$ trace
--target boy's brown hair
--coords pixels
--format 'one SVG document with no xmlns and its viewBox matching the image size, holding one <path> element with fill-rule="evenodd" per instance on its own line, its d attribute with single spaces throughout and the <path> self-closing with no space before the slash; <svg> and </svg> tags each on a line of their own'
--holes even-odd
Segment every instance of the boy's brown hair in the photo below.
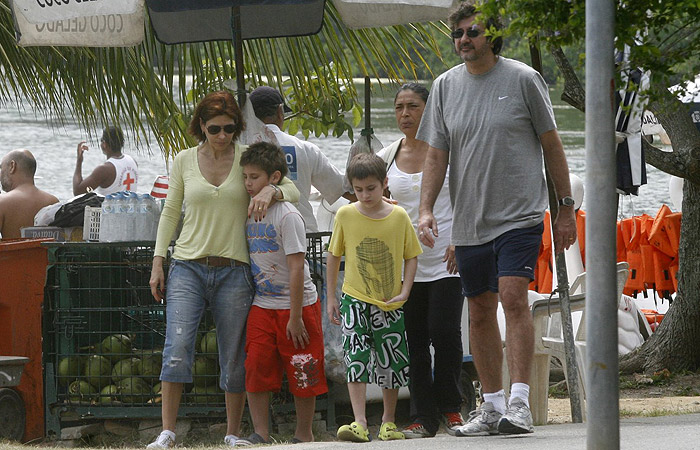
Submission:
<svg viewBox="0 0 700 450">
<path fill-rule="evenodd" d="M 245 150 L 241 156 L 240 163 L 241 166 L 257 166 L 269 175 L 278 170 L 283 178 L 288 172 L 285 155 L 281 148 L 274 144 L 267 142 L 259 142 L 249 146 L 247 150 Z"/>
<path fill-rule="evenodd" d="M 375 177 L 381 182 L 385 181 L 387 174 L 386 164 L 383 159 L 373 153 L 361 153 L 354 156 L 351 160 L 346 169 L 346 176 L 351 185 L 354 178 L 355 179 L 362 180 L 370 177 Z"/>
</svg>

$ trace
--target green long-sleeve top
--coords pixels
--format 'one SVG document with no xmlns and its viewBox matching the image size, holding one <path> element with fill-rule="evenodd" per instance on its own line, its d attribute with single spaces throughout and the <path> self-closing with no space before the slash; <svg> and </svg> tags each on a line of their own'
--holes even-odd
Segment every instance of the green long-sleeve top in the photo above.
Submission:
<svg viewBox="0 0 700 450">
<path fill-rule="evenodd" d="M 173 258 L 184 260 L 189 260 L 207 256 L 220 256 L 248 263 L 249 257 L 245 232 L 247 213 L 250 198 L 244 186 L 240 157 L 246 146 L 236 144 L 233 165 L 227 179 L 219 186 L 212 185 L 205 179 L 200 170 L 197 158 L 197 146 L 181 151 L 175 158 L 169 180 L 168 192 L 164 208 L 159 222 L 154 255 L 164 257 L 180 218 L 183 202 L 186 206 L 182 230 L 176 242 Z M 284 178 L 279 186 L 286 201 L 296 202 L 299 198 L 299 192 L 290 180 Z"/>
</svg>

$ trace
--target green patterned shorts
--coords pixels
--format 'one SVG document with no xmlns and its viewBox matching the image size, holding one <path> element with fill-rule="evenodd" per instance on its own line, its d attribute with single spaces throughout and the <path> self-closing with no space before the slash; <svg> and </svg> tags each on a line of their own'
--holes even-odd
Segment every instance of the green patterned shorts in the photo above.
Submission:
<svg viewBox="0 0 700 450">
<path fill-rule="evenodd" d="M 342 319 L 344 358 L 346 365 L 346 382 L 374 383 L 383 388 L 398 388 L 409 385 L 409 355 L 404 323 L 404 314 L 402 308 L 391 311 L 384 311 L 374 305 L 362 301 L 343 293 L 340 303 L 340 312 Z"/>
</svg>

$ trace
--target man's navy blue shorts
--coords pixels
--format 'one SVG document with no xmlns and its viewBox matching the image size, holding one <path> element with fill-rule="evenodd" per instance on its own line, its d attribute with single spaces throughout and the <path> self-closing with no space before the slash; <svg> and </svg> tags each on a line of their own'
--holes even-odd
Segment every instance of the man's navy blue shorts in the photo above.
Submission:
<svg viewBox="0 0 700 450">
<path fill-rule="evenodd" d="M 487 291 L 498 292 L 498 278 L 504 276 L 512 276 L 525 277 L 534 280 L 534 271 L 538 256 L 544 227 L 543 223 L 531 227 L 507 231 L 492 241 L 484 244 L 473 246 L 457 246 L 455 252 L 464 295 L 468 297 L 474 297 Z"/>
</svg>

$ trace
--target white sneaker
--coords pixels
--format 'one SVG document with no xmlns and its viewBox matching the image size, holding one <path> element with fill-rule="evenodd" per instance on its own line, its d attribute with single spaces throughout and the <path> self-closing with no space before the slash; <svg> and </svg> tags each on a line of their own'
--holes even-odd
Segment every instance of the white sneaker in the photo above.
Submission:
<svg viewBox="0 0 700 450">
<path fill-rule="evenodd" d="M 175 434 L 171 431 L 167 430 L 163 430 L 159 435 L 154 442 L 148 444 L 146 448 L 157 449 L 167 449 L 175 447 Z"/>
<path fill-rule="evenodd" d="M 235 447 L 236 445 L 237 440 L 240 438 L 234 435 L 226 435 L 224 438 L 224 442 L 226 446 Z"/>
<path fill-rule="evenodd" d="M 515 397 L 510 403 L 505 413 L 501 418 L 498 424 L 498 431 L 502 434 L 516 434 L 533 433 L 534 431 L 532 416 L 530 409 L 525 403 L 524 401 L 517 397 Z"/>
<path fill-rule="evenodd" d="M 496 410 L 491 402 L 483 402 L 480 407 L 470 413 L 468 420 L 463 426 L 459 427 L 455 430 L 455 435 L 460 437 L 465 436 L 485 436 L 499 434 L 498 425 L 502 415 Z"/>
</svg>

